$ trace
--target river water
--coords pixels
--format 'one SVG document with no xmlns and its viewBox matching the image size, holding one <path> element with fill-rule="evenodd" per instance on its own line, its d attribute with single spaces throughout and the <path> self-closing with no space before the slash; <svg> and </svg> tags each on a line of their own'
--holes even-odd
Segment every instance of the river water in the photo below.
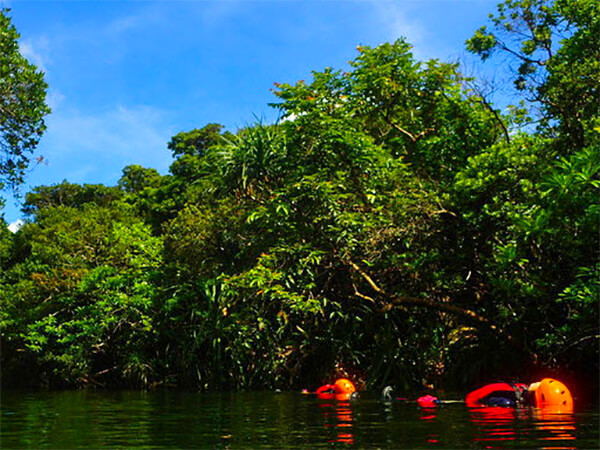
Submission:
<svg viewBox="0 0 600 450">
<path fill-rule="evenodd" d="M 551 449 L 600 448 L 598 407 L 576 407 L 574 414 L 559 415 L 547 414 L 531 408 L 515 409 L 500 408 L 468 409 L 462 404 L 451 404 L 433 409 L 421 409 L 416 404 L 403 402 L 385 403 L 367 393 L 354 402 L 328 401 L 297 393 L 276 393 L 266 392 L 205 394 L 175 391 L 146 392 L 107 391 L 15 392 L 3 390 L 1 399 L 0 448 L 124 448 L 331 448 L 542 448 Z"/>
</svg>

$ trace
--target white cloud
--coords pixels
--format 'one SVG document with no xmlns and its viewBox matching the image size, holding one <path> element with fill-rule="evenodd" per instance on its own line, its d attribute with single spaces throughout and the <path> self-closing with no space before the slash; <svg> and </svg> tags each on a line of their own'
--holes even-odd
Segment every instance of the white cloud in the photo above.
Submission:
<svg viewBox="0 0 600 450">
<path fill-rule="evenodd" d="M 41 36 L 34 39 L 29 39 L 19 42 L 19 51 L 27 60 L 37 66 L 41 70 L 46 73 L 48 72 L 49 58 L 48 56 L 49 52 L 49 41 L 45 36 Z"/>
<path fill-rule="evenodd" d="M 59 91 L 50 86 L 48 90 L 46 98 L 46 102 L 52 111 L 56 111 L 60 104 L 62 104 L 66 97 Z"/>
<path fill-rule="evenodd" d="M 154 7 L 140 9 L 138 13 L 118 17 L 108 23 L 104 29 L 104 32 L 108 35 L 114 38 L 120 37 L 123 34 L 140 28 L 152 26 L 152 25 L 165 19 L 163 17 Z"/>
<path fill-rule="evenodd" d="M 175 4 L 168 0 L 164 0 L 146 4 L 138 9 L 133 13 L 116 17 L 105 25 L 102 31 L 105 36 L 112 38 L 122 38 L 123 34 L 175 24 L 183 18 L 188 19 L 192 16 L 201 23 L 203 27 L 216 27 L 240 10 L 240 5 L 245 2 L 239 0 L 215 1 L 192 1 Z M 179 28 L 178 33 L 187 31 Z M 185 8 L 181 6 L 185 3 Z"/>
<path fill-rule="evenodd" d="M 48 83 L 48 69 L 51 64 L 50 50 L 50 42 L 46 36 L 37 36 L 39 37 L 29 39 L 19 42 L 19 52 L 31 63 L 32 63 L 45 73 L 45 79 Z M 52 111 L 55 111 L 58 106 L 65 100 L 65 96 L 60 91 L 53 87 L 52 83 L 49 82 L 50 86 L 47 92 L 46 101 Z"/>
<path fill-rule="evenodd" d="M 411 17 L 405 2 L 402 6 L 396 2 L 388 1 L 381 1 L 373 0 L 372 4 L 384 31 L 386 41 L 393 41 L 401 37 L 404 37 L 415 46 L 422 43 L 427 35 L 425 27 L 418 20 L 414 15 Z"/>
<path fill-rule="evenodd" d="M 59 111 L 49 117 L 47 133 L 43 140 L 40 152 L 48 162 L 48 170 L 56 180 L 67 179 L 72 182 L 106 182 L 117 177 L 123 167 L 129 164 L 137 164 L 156 168 L 161 171 L 166 171 L 170 162 L 170 153 L 165 146 L 173 133 L 173 129 L 168 123 L 168 114 L 157 108 L 144 105 L 138 105 L 133 107 L 117 106 L 112 109 L 95 114 L 78 111 Z"/>
<path fill-rule="evenodd" d="M 25 223 L 23 220 L 19 219 L 9 224 L 8 228 L 12 233 L 16 233 L 24 224 Z"/>
<path fill-rule="evenodd" d="M 408 43 L 413 46 L 412 52 L 417 60 L 426 60 L 432 58 L 447 58 L 448 48 L 440 44 L 439 37 L 436 39 L 436 30 L 429 30 L 424 21 L 415 8 L 420 4 L 416 1 L 407 1 L 403 2 L 374 0 L 370 0 L 377 20 L 380 24 L 383 42 L 392 42 L 399 38 L 404 37 Z M 430 4 L 432 9 L 436 7 L 436 2 L 431 0 Z M 461 0 L 448 0 L 448 2 L 455 1 L 459 4 Z"/>
</svg>

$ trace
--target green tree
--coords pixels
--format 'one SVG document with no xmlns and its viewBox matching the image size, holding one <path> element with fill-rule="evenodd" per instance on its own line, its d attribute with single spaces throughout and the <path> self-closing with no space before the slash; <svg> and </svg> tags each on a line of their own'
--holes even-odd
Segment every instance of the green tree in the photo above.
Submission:
<svg viewBox="0 0 600 450">
<path fill-rule="evenodd" d="M 0 14 L 0 188 L 7 186 L 14 189 L 23 182 L 26 169 L 30 166 L 32 154 L 45 130 L 44 117 L 51 111 L 45 102 L 47 86 L 42 72 L 24 58 L 19 51 L 18 41 L 19 35 L 15 28 L 12 24 L 7 9 L 1 9 Z"/>
<path fill-rule="evenodd" d="M 462 388 L 492 376 L 527 378 L 529 373 L 561 369 L 593 374 L 598 372 L 598 242 L 600 167 L 597 96 L 596 4 L 583 0 L 512 0 L 501 4 L 493 31 L 479 30 L 467 45 L 485 58 L 498 50 L 517 59 L 521 68 L 515 75 L 518 90 L 529 107 L 541 107 L 538 126 L 514 130 L 505 125 L 521 121 L 521 113 L 511 110 L 502 114 L 470 87 L 455 65 L 435 61 L 417 62 L 403 39 L 374 48 L 362 47 L 346 73 L 326 67 L 306 82 L 279 85 L 275 93 L 284 120 L 274 125 L 254 124 L 231 134 L 216 124 L 176 135 L 168 145 L 176 158 L 167 177 L 135 165 L 126 167 L 117 187 L 64 184 L 35 188 L 24 206 L 31 219 L 18 233 L 0 232 L 0 286 L 3 372 L 41 374 L 72 383 L 174 383 L 206 389 L 283 387 L 316 384 L 336 374 L 367 378 L 370 385 L 391 383 L 414 388 L 438 383 Z"/>
<path fill-rule="evenodd" d="M 158 186 L 160 183 L 160 174 L 154 169 L 148 168 L 144 168 L 138 165 L 131 165 L 124 168 L 122 177 L 119 179 L 118 186 L 127 193 L 132 194 L 138 193 L 147 188 L 152 188 Z"/>
<path fill-rule="evenodd" d="M 88 203 L 93 203 L 100 206 L 106 206 L 118 199 L 122 197 L 122 193 L 119 189 L 98 184 L 94 185 L 88 184 L 80 185 L 64 181 L 61 183 L 49 186 L 39 186 L 35 188 L 30 192 L 26 194 L 25 200 L 22 210 L 25 214 L 34 215 L 44 209 L 61 206 L 79 208 Z"/>
<path fill-rule="evenodd" d="M 593 142 L 598 143 L 598 112 L 600 101 L 600 39 L 600 5 L 594 0 L 508 0 L 499 4 L 497 15 L 491 15 L 492 29 L 483 26 L 467 42 L 467 49 L 479 55 L 484 61 L 497 52 L 517 62 L 517 69 L 513 76 L 516 89 L 523 93 L 530 106 L 539 108 L 540 131 L 550 134 L 556 139 L 551 148 L 563 155 L 582 148 Z"/>
<path fill-rule="evenodd" d="M 441 195 L 454 173 L 472 155 L 501 138 L 502 134 L 489 110 L 463 89 L 455 66 L 433 62 L 421 65 L 413 60 L 408 44 L 401 41 L 372 49 L 364 47 L 347 75 L 330 69 L 314 73 L 313 82 L 278 86 L 279 106 L 290 119 L 274 126 L 258 125 L 241 130 L 235 137 L 203 151 L 192 174 L 197 191 L 186 190 L 188 205 L 167 225 L 166 258 L 172 268 L 168 277 L 176 287 L 171 298 L 184 329 L 206 304 L 192 300 L 201 297 L 207 280 L 220 280 L 219 306 L 227 314 L 220 323 L 235 319 L 221 340 L 230 360 L 221 367 L 224 382 L 234 386 L 258 386 L 273 383 L 292 383 L 301 377 L 320 377 L 337 365 L 349 364 L 370 369 L 373 383 L 397 376 L 410 384 L 439 363 L 444 331 L 457 322 L 450 318 L 457 316 L 488 331 L 494 328 L 488 319 L 468 309 L 471 305 L 454 298 L 440 265 L 442 243 L 438 241 L 439 225 L 449 213 L 441 205 Z M 425 357 L 417 349 L 433 335 L 438 342 Z M 182 336 L 176 353 L 183 355 L 192 345 Z M 243 376 L 249 371 L 257 375 L 251 379 Z M 202 358 L 188 354 L 189 361 Z M 404 344 L 397 347 L 399 333 Z"/>
<path fill-rule="evenodd" d="M 457 177 L 454 198 L 457 208 L 467 208 L 461 226 L 468 230 L 480 256 L 478 280 L 483 276 L 496 320 L 512 330 L 528 360 L 555 367 L 568 365 L 583 372 L 590 369 L 590 361 L 597 361 L 598 312 L 595 306 L 600 293 L 591 276 L 597 270 L 600 172 L 598 149 L 600 145 L 599 115 L 600 49 L 598 38 L 600 31 L 600 9 L 597 2 L 581 0 L 531 1 L 503 1 L 496 16 L 491 16 L 493 29 L 481 28 L 467 43 L 467 47 L 485 60 L 497 51 L 519 62 L 518 71 L 514 75 L 516 88 L 524 94 L 530 106 L 539 108 L 538 125 L 535 132 L 474 158 Z M 599 370 L 595 362 L 591 370 Z"/>
<path fill-rule="evenodd" d="M 44 383 L 52 385 L 125 384 L 140 386 L 150 383 L 154 378 L 150 349 L 155 331 L 152 324 L 154 293 L 152 279 L 161 261 L 162 240 L 151 236 L 149 228 L 133 215 L 131 207 L 120 203 L 103 205 L 87 202 L 77 207 L 60 205 L 45 207 L 36 212 L 35 222 L 27 224 L 16 234 L 12 260 L 1 280 L 0 301 L 2 308 L 2 375 L 15 383 Z"/>
</svg>

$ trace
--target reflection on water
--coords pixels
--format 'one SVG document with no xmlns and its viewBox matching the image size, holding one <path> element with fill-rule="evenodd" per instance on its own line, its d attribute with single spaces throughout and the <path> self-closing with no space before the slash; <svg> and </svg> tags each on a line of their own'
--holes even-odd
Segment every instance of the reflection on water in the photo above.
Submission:
<svg viewBox="0 0 600 450">
<path fill-rule="evenodd" d="M 575 435 L 576 427 L 575 421 L 572 410 L 565 411 L 557 408 L 534 409 L 533 415 L 536 424 L 536 428 L 543 433 L 541 439 L 547 441 L 565 441 L 565 444 L 576 439 Z M 570 448 L 575 448 L 574 442 L 570 442 L 570 446 L 555 446 L 555 445 L 541 447 L 545 449 Z"/>
<path fill-rule="evenodd" d="M 476 431 L 473 440 L 477 442 L 486 442 L 490 444 L 485 448 L 503 448 L 502 444 L 498 446 L 492 444 L 501 441 L 513 441 L 519 439 L 534 439 L 539 442 L 542 448 L 565 449 L 577 448 L 572 441 L 576 441 L 576 423 L 572 408 L 568 410 L 547 407 L 543 409 L 533 408 L 522 408 L 483 407 L 470 409 L 471 422 L 476 426 Z M 556 443 L 549 447 L 545 445 L 544 441 L 562 441 L 560 446 Z M 522 427 L 527 423 L 530 427 Z"/>
<path fill-rule="evenodd" d="M 349 401 L 344 400 L 342 401 L 330 401 L 319 403 L 318 404 L 322 411 L 325 422 L 324 426 L 327 428 L 330 427 L 334 427 L 337 433 L 336 439 L 331 439 L 327 442 L 334 442 L 348 444 L 354 444 L 353 423 L 353 412 Z"/>
<path fill-rule="evenodd" d="M 430 422 L 434 423 L 437 416 L 438 408 L 436 407 L 429 408 L 425 407 L 420 409 L 420 414 L 419 419 L 426 422 Z M 426 441 L 427 444 L 436 444 L 440 442 L 440 438 L 438 433 L 436 431 L 435 425 L 433 425 L 430 432 L 427 436 Z"/>
<path fill-rule="evenodd" d="M 474 441 L 486 442 L 497 441 L 515 440 L 517 435 L 516 432 L 516 426 L 517 410 L 513 408 L 495 407 L 484 407 L 480 408 L 472 408 L 469 410 L 472 422 L 476 425 L 476 432 L 473 438 Z"/>
<path fill-rule="evenodd" d="M 187 392 L 48 392 L 24 393 L 3 391 L 0 421 L 0 448 L 73 448 L 77 447 L 180 448 L 327 448 L 335 447 L 386 448 L 600 448 L 597 407 L 572 412 L 518 408 L 483 408 L 469 409 L 459 403 L 431 409 L 422 409 L 412 402 L 383 403 L 375 396 L 364 394 L 356 401 L 323 400 L 294 393 L 251 393 L 203 394 Z"/>
</svg>

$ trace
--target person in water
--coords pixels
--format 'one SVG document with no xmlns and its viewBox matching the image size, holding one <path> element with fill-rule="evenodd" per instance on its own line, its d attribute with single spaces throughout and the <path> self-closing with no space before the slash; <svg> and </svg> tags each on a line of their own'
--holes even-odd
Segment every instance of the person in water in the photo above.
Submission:
<svg viewBox="0 0 600 450">
<path fill-rule="evenodd" d="M 469 393 L 465 398 L 465 402 L 468 407 L 493 406 L 514 407 L 518 404 L 523 403 L 525 394 L 528 390 L 528 386 L 522 383 L 510 383 L 500 382 L 498 383 L 491 383 Z"/>
<path fill-rule="evenodd" d="M 546 378 L 528 386 L 521 383 L 495 383 L 489 384 L 467 394 L 465 402 L 468 407 L 494 406 L 515 407 L 518 405 L 529 405 L 541 408 L 550 408 L 564 410 L 565 412 L 572 411 L 573 407 L 573 398 L 568 388 L 560 381 L 550 378 Z"/>
<path fill-rule="evenodd" d="M 354 385 L 351 381 L 345 378 L 341 378 L 336 380 L 334 384 L 326 384 L 318 388 L 315 392 L 318 398 L 327 399 L 335 399 L 344 401 L 356 398 L 358 394 Z"/>
<path fill-rule="evenodd" d="M 521 383 L 506 383 L 502 382 L 488 384 L 467 394 L 465 400 L 466 406 L 471 408 L 484 407 L 515 407 L 521 405 L 529 405 L 557 412 L 570 413 L 573 409 L 573 398 L 568 388 L 560 381 L 550 378 L 545 378 L 541 381 L 528 385 Z M 446 403 L 454 403 L 458 401 L 444 401 L 430 395 L 426 395 L 416 399 L 419 406 L 426 408 L 434 407 Z M 392 387 L 388 386 L 382 391 L 382 399 L 387 402 L 392 400 Z M 398 400 L 408 400 L 403 397 Z"/>
</svg>

